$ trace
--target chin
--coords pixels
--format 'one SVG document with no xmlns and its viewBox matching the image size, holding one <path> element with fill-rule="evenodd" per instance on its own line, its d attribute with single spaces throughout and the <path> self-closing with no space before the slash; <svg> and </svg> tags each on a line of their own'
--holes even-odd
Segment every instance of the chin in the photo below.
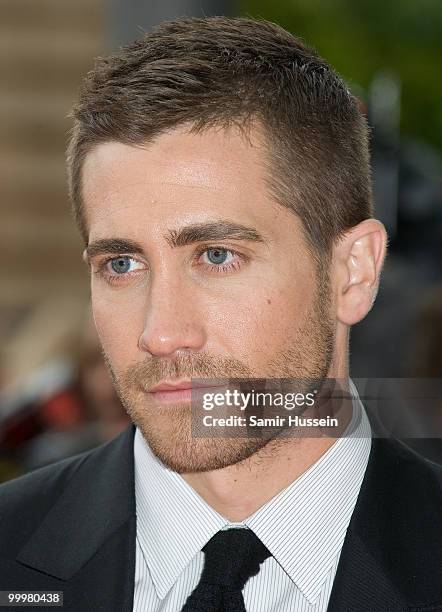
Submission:
<svg viewBox="0 0 442 612">
<path fill-rule="evenodd" d="M 170 423 L 164 427 L 156 420 L 153 426 L 145 420 L 142 422 L 135 422 L 153 453 L 162 463 L 175 472 L 180 474 L 206 472 L 225 468 L 239 463 L 248 459 L 267 444 L 268 440 L 261 438 L 243 438 L 197 437 L 192 435 L 189 419 L 187 426 L 175 426 L 175 420 L 172 427 Z"/>
</svg>

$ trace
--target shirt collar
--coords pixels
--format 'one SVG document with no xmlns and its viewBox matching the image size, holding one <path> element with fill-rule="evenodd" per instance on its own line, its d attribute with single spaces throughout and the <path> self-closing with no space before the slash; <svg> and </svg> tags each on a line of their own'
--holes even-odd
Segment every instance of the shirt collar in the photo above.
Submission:
<svg viewBox="0 0 442 612">
<path fill-rule="evenodd" d="M 247 519 L 239 524 L 251 529 L 258 536 L 311 604 L 316 600 L 327 575 L 340 552 L 364 475 L 371 447 L 371 428 L 355 387 L 350 379 L 350 391 L 353 397 L 353 415 L 347 430 L 348 434 L 341 437 L 302 475 Z M 135 486 L 137 513 L 137 537 L 159 598 L 164 598 L 188 563 L 219 530 L 238 524 L 229 522 L 206 503 L 180 475 L 166 467 L 154 454 L 137 427 L 134 440 Z"/>
<path fill-rule="evenodd" d="M 135 476 L 135 488 L 137 515 L 137 537 L 150 573 L 157 595 L 162 600 L 189 562 L 218 531 L 228 524 L 228 520 L 224 518 L 206 503 L 181 476 L 164 465 L 154 454 L 137 427 L 134 440 Z"/>
<path fill-rule="evenodd" d="M 308 470 L 250 517 L 245 522 L 261 540 L 308 600 L 312 604 L 319 595 L 323 584 L 342 547 L 345 536 L 365 472 L 371 447 L 371 428 L 366 414 L 355 387 L 350 379 L 350 392 L 353 398 L 353 414 L 346 431 Z"/>
</svg>

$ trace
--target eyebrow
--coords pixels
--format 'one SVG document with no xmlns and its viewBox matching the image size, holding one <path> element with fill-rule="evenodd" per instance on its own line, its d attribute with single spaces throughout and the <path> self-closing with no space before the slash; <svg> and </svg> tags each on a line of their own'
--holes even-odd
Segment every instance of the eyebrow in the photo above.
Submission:
<svg viewBox="0 0 442 612">
<path fill-rule="evenodd" d="M 255 228 L 225 220 L 221 221 L 189 225 L 177 230 L 168 230 L 168 234 L 163 236 L 171 248 L 180 247 L 203 241 L 214 240 L 222 240 L 226 239 L 248 241 L 267 244 L 268 240 L 259 232 Z M 128 252 L 136 254 L 141 254 L 144 250 L 141 244 L 135 241 L 129 239 L 111 238 L 104 238 L 95 241 L 88 245 L 86 249 L 87 256 L 90 258 L 106 253 L 120 254 L 124 252 Z"/>
</svg>

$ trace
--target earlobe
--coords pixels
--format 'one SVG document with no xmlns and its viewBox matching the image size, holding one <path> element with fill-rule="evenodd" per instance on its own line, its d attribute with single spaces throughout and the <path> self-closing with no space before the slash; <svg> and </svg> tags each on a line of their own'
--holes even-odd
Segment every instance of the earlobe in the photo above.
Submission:
<svg viewBox="0 0 442 612">
<path fill-rule="evenodd" d="M 339 281 L 337 300 L 337 317 L 343 323 L 350 326 L 363 319 L 372 307 L 378 291 L 380 274 L 386 253 L 387 235 L 384 226 L 378 220 L 370 219 L 362 222 L 347 232 L 337 247 L 336 260 L 341 271 L 338 276 Z"/>
</svg>

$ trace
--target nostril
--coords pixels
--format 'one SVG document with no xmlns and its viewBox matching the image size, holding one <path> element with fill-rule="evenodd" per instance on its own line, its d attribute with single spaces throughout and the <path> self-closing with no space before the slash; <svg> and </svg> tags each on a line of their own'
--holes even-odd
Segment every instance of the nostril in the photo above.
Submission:
<svg viewBox="0 0 442 612">
<path fill-rule="evenodd" d="M 143 334 L 141 334 L 138 339 L 137 345 L 139 350 L 146 352 L 147 350 L 147 348 L 143 340 Z"/>
</svg>

